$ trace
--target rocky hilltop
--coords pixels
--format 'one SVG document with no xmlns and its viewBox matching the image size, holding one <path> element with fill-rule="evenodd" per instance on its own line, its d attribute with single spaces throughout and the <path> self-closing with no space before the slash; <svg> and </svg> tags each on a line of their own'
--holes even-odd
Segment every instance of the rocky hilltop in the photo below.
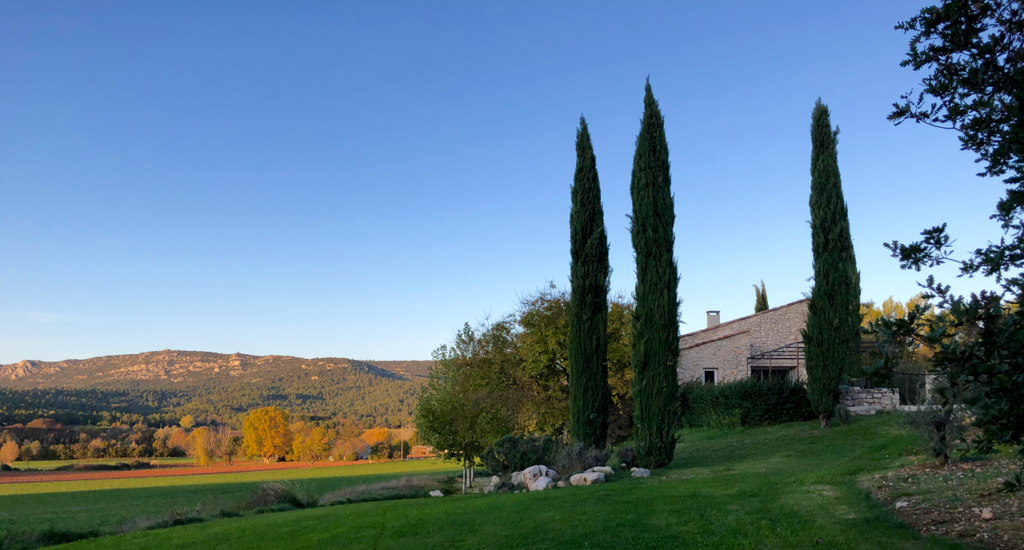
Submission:
<svg viewBox="0 0 1024 550">
<path fill-rule="evenodd" d="M 384 425 L 410 421 L 417 395 L 432 361 L 365 361 L 343 358 L 307 358 L 273 355 L 222 354 L 197 351 L 164 350 L 137 354 L 49 362 L 28 360 L 0 366 L 0 423 L 21 422 L 43 415 L 60 417 L 64 423 L 83 423 L 114 419 L 125 413 L 145 415 L 162 414 L 171 419 L 186 414 L 216 415 L 224 419 L 236 418 L 257 407 L 278 405 L 298 414 L 322 417 L 341 415 Z"/>
<path fill-rule="evenodd" d="M 335 369 L 352 369 L 384 378 L 410 380 L 424 377 L 432 361 L 362 361 L 344 358 L 321 358 L 309 359 L 287 356 L 257 356 L 238 353 L 228 354 L 194 351 L 166 350 L 136 354 L 99 357 L 81 360 L 68 360 L 52 362 L 26 360 L 12 364 L 0 365 L 0 385 L 15 388 L 74 387 L 84 388 L 129 382 L 136 382 L 143 386 L 165 387 L 206 383 L 215 383 L 219 380 L 232 383 L 242 380 L 258 381 L 270 378 L 305 378 L 312 380 Z"/>
</svg>

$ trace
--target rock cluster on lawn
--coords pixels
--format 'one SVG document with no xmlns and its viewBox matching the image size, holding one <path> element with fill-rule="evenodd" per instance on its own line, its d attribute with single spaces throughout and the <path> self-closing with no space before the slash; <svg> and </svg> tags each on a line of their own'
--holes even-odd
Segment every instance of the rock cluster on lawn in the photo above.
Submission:
<svg viewBox="0 0 1024 550">
<path fill-rule="evenodd" d="M 631 469 L 631 476 L 635 478 L 641 478 L 650 476 L 650 470 L 648 469 L 635 467 Z"/>
<path fill-rule="evenodd" d="M 600 472 L 586 472 L 577 474 L 570 477 L 570 484 L 574 486 L 592 485 L 606 482 L 605 481 L 605 474 Z"/>
<path fill-rule="evenodd" d="M 543 465 L 534 465 L 520 472 L 513 472 L 511 480 L 514 485 L 523 484 L 528 491 L 536 491 L 554 487 L 554 482 L 558 480 L 559 476 L 558 472 Z"/>
</svg>

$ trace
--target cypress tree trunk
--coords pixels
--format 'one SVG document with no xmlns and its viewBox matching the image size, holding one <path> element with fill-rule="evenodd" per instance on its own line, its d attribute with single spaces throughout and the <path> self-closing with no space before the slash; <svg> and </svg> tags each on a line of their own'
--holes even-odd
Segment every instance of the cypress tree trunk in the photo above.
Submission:
<svg viewBox="0 0 1024 550">
<path fill-rule="evenodd" d="M 634 371 L 634 440 L 640 465 L 648 468 L 665 466 L 671 461 L 674 453 L 678 403 L 678 386 L 677 381 L 679 302 L 676 294 L 679 280 L 674 254 L 674 201 L 671 191 L 669 154 L 662 116 L 648 80 L 645 88 L 644 113 L 637 139 L 630 190 L 633 205 L 630 232 L 635 253 L 637 282 L 635 292 L 636 307 L 632 320 L 632 367 Z"/>
<path fill-rule="evenodd" d="M 837 157 L 837 137 L 840 130 L 831 128 L 829 109 L 818 99 L 813 112 L 811 132 L 812 144 L 810 204 L 814 278 L 806 327 L 803 332 L 807 375 L 807 390 L 813 407 L 820 419 L 822 428 L 828 428 L 838 397 L 839 385 L 848 362 L 856 359 L 854 353 L 860 338 L 860 287 L 846 205 L 843 195 Z"/>
<path fill-rule="evenodd" d="M 610 395 L 607 380 L 607 302 L 609 271 L 608 248 L 596 162 L 586 121 L 581 115 L 576 141 L 577 161 L 571 194 L 572 202 L 570 217 L 571 271 L 571 290 L 569 306 L 569 344 L 568 348 L 569 378 L 570 431 L 573 440 L 589 447 L 604 448 L 607 438 Z"/>
</svg>

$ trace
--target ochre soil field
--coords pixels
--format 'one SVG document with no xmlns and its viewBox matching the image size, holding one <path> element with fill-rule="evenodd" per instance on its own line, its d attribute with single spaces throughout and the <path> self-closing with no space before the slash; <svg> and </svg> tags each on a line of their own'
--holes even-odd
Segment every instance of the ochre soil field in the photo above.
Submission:
<svg viewBox="0 0 1024 550">
<path fill-rule="evenodd" d="M 68 481 L 117 479 L 216 474 L 282 470 L 315 467 L 333 467 L 360 464 L 367 464 L 367 462 L 320 462 L 312 464 L 304 462 L 282 462 L 268 464 L 254 463 L 225 466 L 200 467 L 189 465 L 177 465 L 141 470 L 109 471 L 63 471 L 59 472 L 45 471 L 7 472 L 0 474 L 0 484 L 11 483 L 59 482 Z"/>
</svg>

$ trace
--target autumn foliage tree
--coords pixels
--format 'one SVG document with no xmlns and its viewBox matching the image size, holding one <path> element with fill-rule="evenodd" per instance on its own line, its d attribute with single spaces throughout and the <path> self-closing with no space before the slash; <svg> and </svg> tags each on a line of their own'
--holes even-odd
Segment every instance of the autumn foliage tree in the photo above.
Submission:
<svg viewBox="0 0 1024 550">
<path fill-rule="evenodd" d="M 264 407 L 252 411 L 247 415 L 243 425 L 243 448 L 246 455 L 261 457 L 265 463 L 269 463 L 272 458 L 286 455 L 292 446 L 292 434 L 290 428 L 290 418 L 287 412 L 277 407 Z"/>
<path fill-rule="evenodd" d="M 18 444 L 14 441 L 7 441 L 0 449 L 0 463 L 10 465 L 14 462 L 17 461 L 20 455 L 20 449 Z"/>
<path fill-rule="evenodd" d="M 209 427 L 201 427 L 192 431 L 189 435 L 187 440 L 188 444 L 188 455 L 194 458 L 196 465 L 201 466 L 208 466 L 212 464 L 217 450 L 217 443 L 215 434 Z"/>
<path fill-rule="evenodd" d="M 331 435 L 326 428 L 308 423 L 304 423 L 299 425 L 293 430 L 294 434 L 290 456 L 293 460 L 313 463 L 326 458 L 330 451 L 330 443 Z"/>
</svg>

